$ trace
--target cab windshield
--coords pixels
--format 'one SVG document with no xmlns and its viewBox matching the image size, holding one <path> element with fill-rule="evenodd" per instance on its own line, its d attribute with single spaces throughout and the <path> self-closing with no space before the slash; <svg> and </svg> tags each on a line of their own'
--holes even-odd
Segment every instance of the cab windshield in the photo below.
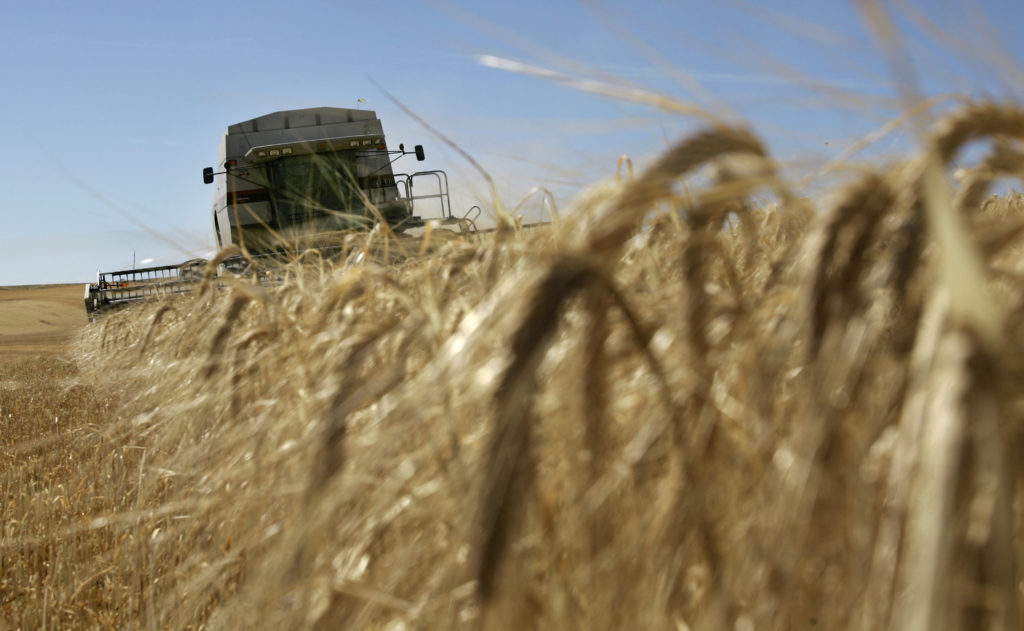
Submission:
<svg viewBox="0 0 1024 631">
<path fill-rule="evenodd" d="M 336 152 L 286 157 L 275 161 L 269 165 L 270 175 L 276 199 L 279 224 L 283 227 L 304 223 L 313 217 L 324 216 L 337 212 L 365 214 L 364 205 L 356 187 L 356 160 L 351 152 Z"/>
</svg>

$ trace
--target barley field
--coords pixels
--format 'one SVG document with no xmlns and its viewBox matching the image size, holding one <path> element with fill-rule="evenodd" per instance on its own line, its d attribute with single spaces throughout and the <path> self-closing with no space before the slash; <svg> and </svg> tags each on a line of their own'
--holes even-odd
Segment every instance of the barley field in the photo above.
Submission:
<svg viewBox="0 0 1024 631">
<path fill-rule="evenodd" d="M 1024 197 L 992 185 L 1021 175 L 1024 110 L 1012 105 L 973 102 L 935 125 L 918 156 L 858 171 L 821 198 L 798 197 L 758 138 L 743 127 L 714 125 L 679 141 L 643 170 L 595 184 L 543 229 L 520 230 L 510 218 L 492 233 L 461 240 L 427 236 L 420 251 L 378 256 L 389 235 L 374 231 L 339 262 L 292 263 L 275 285 L 208 278 L 193 294 L 115 312 L 84 328 L 66 355 L 0 363 L 3 529 L 0 544 L 0 628 L 283 629 L 1021 629 L 1024 481 L 1018 466 L 1024 417 L 1020 341 L 1024 332 Z M 951 168 L 964 145 L 984 139 L 988 154 L 954 179 Z"/>
</svg>

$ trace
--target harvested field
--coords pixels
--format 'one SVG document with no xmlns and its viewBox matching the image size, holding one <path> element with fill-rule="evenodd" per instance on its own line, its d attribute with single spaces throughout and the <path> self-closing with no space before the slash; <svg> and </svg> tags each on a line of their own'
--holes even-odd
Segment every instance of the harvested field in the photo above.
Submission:
<svg viewBox="0 0 1024 631">
<path fill-rule="evenodd" d="M 1024 198 L 989 195 L 995 176 L 1020 173 L 1024 112 L 1010 105 L 971 105 L 936 126 L 922 155 L 855 175 L 827 202 L 796 198 L 758 139 L 743 128 L 713 127 L 677 143 L 634 178 L 598 184 L 544 231 L 500 230 L 477 242 L 448 242 L 428 256 L 385 267 L 369 257 L 344 265 L 294 268 L 289 281 L 270 288 L 232 281 L 227 288 L 119 312 L 82 331 L 74 350 L 80 374 L 41 403 L 3 391 L 5 457 L 2 614 L 11 626 L 184 628 L 433 629 L 751 629 L 1019 629 L 1024 495 L 1019 460 L 1024 404 L 1020 340 L 1024 338 Z M 954 190 L 947 175 L 961 145 L 994 138 L 993 153 Z M 28 386 L 42 388 L 76 372 L 68 366 L 39 369 Z M 678 184 L 710 165 L 713 180 L 679 193 Z"/>
<path fill-rule="evenodd" d="M 83 304 L 83 285 L 79 284 L 0 287 L 0 361 L 26 358 L 42 354 L 51 354 L 60 352 L 63 346 L 86 322 Z"/>
</svg>

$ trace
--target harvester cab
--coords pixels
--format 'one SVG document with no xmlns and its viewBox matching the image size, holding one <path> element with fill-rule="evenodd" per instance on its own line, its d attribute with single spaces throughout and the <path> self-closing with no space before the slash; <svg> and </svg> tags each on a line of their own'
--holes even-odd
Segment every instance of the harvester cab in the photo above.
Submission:
<svg viewBox="0 0 1024 631">
<path fill-rule="evenodd" d="M 426 157 L 420 144 L 409 153 L 402 144 L 397 151 L 389 151 L 380 120 L 373 111 L 325 107 L 272 113 L 233 125 L 227 128 L 220 147 L 220 172 L 210 167 L 203 170 L 204 183 L 218 182 L 212 214 L 218 248 L 235 244 L 255 254 L 307 249 L 337 242 L 338 233 L 367 228 L 382 222 L 399 232 L 425 225 L 422 216 L 414 214 L 416 201 L 437 203 L 430 213 L 439 220 L 451 220 L 446 177 L 440 170 L 395 175 L 391 165 L 399 158 L 412 154 L 421 162 Z M 418 197 L 412 194 L 414 179 L 436 179 L 431 195 Z"/>
</svg>

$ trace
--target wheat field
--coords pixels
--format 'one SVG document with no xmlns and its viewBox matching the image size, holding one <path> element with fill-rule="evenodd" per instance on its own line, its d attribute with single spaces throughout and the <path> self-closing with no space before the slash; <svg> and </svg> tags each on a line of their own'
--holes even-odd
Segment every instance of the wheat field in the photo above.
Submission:
<svg viewBox="0 0 1024 631">
<path fill-rule="evenodd" d="M 511 220 L 491 234 L 439 242 L 402 258 L 375 256 L 390 237 L 377 231 L 352 246 L 354 256 L 331 263 L 306 258 L 285 268 L 278 284 L 206 280 L 193 294 L 112 313 L 84 329 L 66 356 L 0 365 L 3 525 L 0 541 L 0 628 L 288 629 L 1021 629 L 1024 488 L 1018 464 L 1024 409 L 1020 344 L 1024 330 L 1024 196 L 994 193 L 993 183 L 1021 175 L 1024 109 L 975 102 L 937 124 L 917 157 L 860 171 L 821 199 L 798 198 L 757 136 L 738 126 L 712 125 L 674 145 L 637 175 L 596 183 L 544 229 L 519 230 Z M 955 180 L 950 173 L 962 146 L 989 140 L 989 154 Z"/>
</svg>

